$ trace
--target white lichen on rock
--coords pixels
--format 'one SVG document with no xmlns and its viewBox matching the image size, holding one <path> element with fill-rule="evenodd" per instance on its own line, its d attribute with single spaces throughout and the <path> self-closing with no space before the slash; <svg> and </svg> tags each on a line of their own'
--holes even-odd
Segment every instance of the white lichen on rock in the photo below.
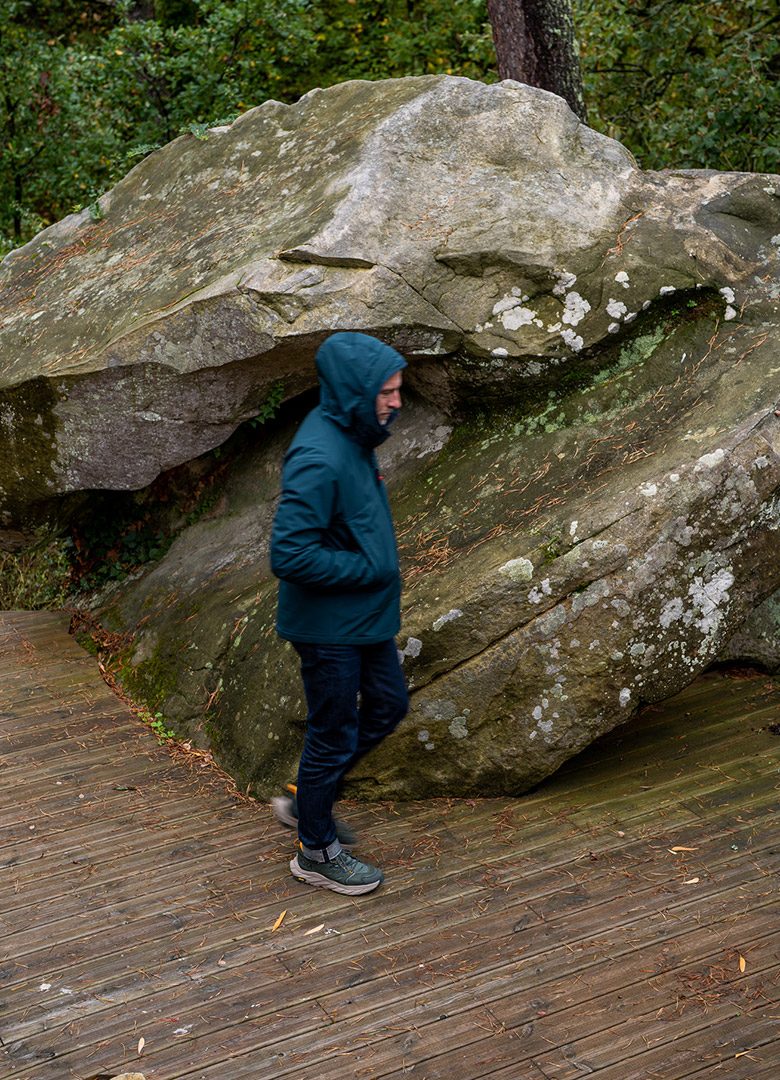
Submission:
<svg viewBox="0 0 780 1080">
<path fill-rule="evenodd" d="M 577 614 L 586 608 L 595 606 L 600 600 L 605 599 L 610 595 L 611 589 L 609 582 L 606 580 L 599 580 L 594 582 L 581 592 L 575 593 L 572 598 L 571 603 L 571 608 L 572 614 Z"/>
<path fill-rule="evenodd" d="M 610 298 L 606 306 L 607 313 L 615 320 L 621 319 L 628 311 L 626 304 L 613 298 Z"/>
<path fill-rule="evenodd" d="M 561 317 L 562 322 L 575 327 L 585 316 L 591 309 L 591 304 L 577 292 L 572 291 L 566 295 L 564 312 Z"/>
<path fill-rule="evenodd" d="M 525 325 L 532 324 L 537 317 L 537 311 L 522 306 L 524 301 L 529 297 L 525 295 L 517 295 L 517 291 L 513 289 L 511 293 L 498 300 L 492 310 L 492 314 L 498 317 L 504 328 L 510 331 L 514 331 Z"/>
<path fill-rule="evenodd" d="M 658 622 L 663 629 L 668 629 L 674 622 L 696 630 L 703 636 L 695 654 L 699 657 L 706 655 L 710 648 L 712 640 L 722 625 L 730 600 L 730 590 L 735 580 L 732 567 L 712 565 L 709 575 L 696 574 L 689 585 L 686 598 L 676 596 L 667 601 L 660 613 Z M 678 647 L 685 652 L 685 642 L 681 642 Z"/>
<path fill-rule="evenodd" d="M 450 734 L 455 738 L 460 740 L 466 738 L 469 734 L 466 722 L 466 718 L 465 714 L 460 716 L 456 716 L 450 723 L 448 729 Z"/>
<path fill-rule="evenodd" d="M 413 637 L 409 637 L 403 650 L 399 650 L 399 661 L 403 664 L 405 657 L 415 658 L 419 656 L 422 649 L 422 642 L 420 639 Z"/>
<path fill-rule="evenodd" d="M 417 449 L 416 459 L 420 459 L 434 453 L 438 453 L 444 446 L 447 440 L 452 433 L 452 427 L 447 425 L 439 425 L 431 432 L 427 432 L 421 442 L 416 445 L 413 444 L 409 449 Z"/>
<path fill-rule="evenodd" d="M 659 616 L 659 623 L 666 630 L 672 623 L 681 619 L 684 611 L 684 605 L 683 601 L 680 597 L 676 597 L 666 602 Z"/>
<path fill-rule="evenodd" d="M 452 609 L 445 614 L 438 617 L 433 623 L 432 628 L 435 631 L 439 631 L 445 624 L 461 617 L 463 614 L 462 610 L 458 609 Z"/>
<path fill-rule="evenodd" d="M 691 598 L 694 610 L 692 621 L 694 626 L 705 636 L 712 635 L 718 628 L 723 618 L 723 609 L 729 600 L 729 591 L 734 582 L 734 576 L 729 568 L 721 568 L 708 581 L 699 575 L 695 577 L 688 590 L 688 594 Z"/>
<path fill-rule="evenodd" d="M 533 604 L 540 604 L 544 596 L 550 596 L 552 592 L 549 578 L 545 578 L 541 583 L 539 587 L 535 587 L 529 592 L 528 597 L 529 602 Z"/>
<path fill-rule="evenodd" d="M 519 583 L 528 581 L 532 579 L 534 571 L 533 565 L 528 559 L 520 557 L 509 561 L 498 568 L 498 572 L 508 577 L 513 581 Z"/>
<path fill-rule="evenodd" d="M 553 294 L 557 296 L 561 296 L 576 283 L 577 279 L 576 275 L 565 270 L 555 270 L 553 273 L 557 280 L 557 284 L 552 289 Z"/>
<path fill-rule="evenodd" d="M 573 330 L 566 329 L 561 332 L 561 337 L 568 346 L 576 352 L 581 351 L 584 346 L 584 341 L 582 337 L 576 334 Z"/>
<path fill-rule="evenodd" d="M 701 456 L 697 461 L 694 467 L 694 472 L 698 473 L 708 469 L 712 469 L 721 463 L 725 457 L 725 452 L 721 447 L 712 452 Z"/>
<path fill-rule="evenodd" d="M 510 331 L 514 331 L 523 326 L 533 323 L 536 317 L 536 311 L 522 306 L 518 306 L 501 314 L 500 319 L 504 328 Z"/>
</svg>

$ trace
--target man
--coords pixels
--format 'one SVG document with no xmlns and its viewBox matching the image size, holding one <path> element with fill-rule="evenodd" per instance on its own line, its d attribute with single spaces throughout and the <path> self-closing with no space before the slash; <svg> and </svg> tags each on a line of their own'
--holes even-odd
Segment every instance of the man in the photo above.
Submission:
<svg viewBox="0 0 780 1080">
<path fill-rule="evenodd" d="M 304 747 L 292 796 L 273 799 L 272 807 L 279 820 L 298 828 L 298 849 L 289 867 L 295 878 L 348 895 L 372 892 L 383 881 L 382 871 L 353 857 L 345 848 L 353 839 L 331 814 L 345 775 L 368 751 L 393 731 L 408 710 L 408 699 L 394 638 L 400 627 L 400 579 L 395 538 L 387 496 L 374 451 L 389 435 L 389 425 L 401 406 L 400 389 L 405 361 L 394 349 L 365 334 L 341 332 L 328 338 L 315 356 L 321 389 L 320 404 L 303 421 L 284 459 L 281 499 L 271 535 L 271 566 L 280 581 L 277 630 L 298 652 L 308 711 Z"/>
</svg>

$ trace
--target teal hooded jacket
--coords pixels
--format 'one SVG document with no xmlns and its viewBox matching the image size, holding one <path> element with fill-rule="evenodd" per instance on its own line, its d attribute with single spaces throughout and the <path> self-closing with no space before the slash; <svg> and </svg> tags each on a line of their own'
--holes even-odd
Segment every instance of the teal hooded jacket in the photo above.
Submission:
<svg viewBox="0 0 780 1080">
<path fill-rule="evenodd" d="M 282 476 L 282 494 L 273 525 L 271 541 L 271 568 L 280 581 L 276 631 L 287 640 L 321 644 L 374 644 L 392 638 L 400 628 L 400 575 L 394 531 L 386 493 L 374 450 L 390 433 L 376 418 L 376 398 L 383 384 L 407 364 L 398 352 L 376 339 L 362 333 L 340 332 L 327 339 L 317 352 L 316 364 L 320 382 L 320 403 L 302 422 L 285 457 Z"/>
</svg>

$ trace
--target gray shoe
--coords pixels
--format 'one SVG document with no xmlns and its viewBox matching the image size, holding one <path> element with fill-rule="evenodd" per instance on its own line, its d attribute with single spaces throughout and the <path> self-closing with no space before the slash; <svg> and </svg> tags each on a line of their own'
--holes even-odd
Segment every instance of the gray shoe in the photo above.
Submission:
<svg viewBox="0 0 780 1080">
<path fill-rule="evenodd" d="M 272 812 L 279 822 L 289 828 L 296 829 L 298 824 L 297 790 L 294 784 L 287 784 L 287 790 L 291 794 L 273 797 L 270 803 Z M 353 830 L 344 822 L 338 819 L 334 819 L 337 837 L 343 848 L 352 848 L 357 842 L 357 837 Z"/>
<path fill-rule="evenodd" d="M 329 862 L 319 862 L 309 859 L 300 850 L 290 863 L 290 870 L 294 877 L 311 885 L 325 888 L 341 894 L 354 895 L 369 893 L 378 887 L 385 879 L 382 871 L 371 865 L 362 862 L 343 850 Z"/>
</svg>

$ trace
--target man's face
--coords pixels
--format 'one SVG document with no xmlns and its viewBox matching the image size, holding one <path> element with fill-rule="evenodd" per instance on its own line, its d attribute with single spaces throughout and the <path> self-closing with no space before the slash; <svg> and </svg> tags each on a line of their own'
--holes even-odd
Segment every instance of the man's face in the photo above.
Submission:
<svg viewBox="0 0 780 1080">
<path fill-rule="evenodd" d="M 379 423 L 383 425 L 387 423 L 394 410 L 400 409 L 401 405 L 400 389 L 402 382 L 402 375 L 400 371 L 393 374 L 382 386 L 376 398 L 376 413 Z"/>
</svg>

